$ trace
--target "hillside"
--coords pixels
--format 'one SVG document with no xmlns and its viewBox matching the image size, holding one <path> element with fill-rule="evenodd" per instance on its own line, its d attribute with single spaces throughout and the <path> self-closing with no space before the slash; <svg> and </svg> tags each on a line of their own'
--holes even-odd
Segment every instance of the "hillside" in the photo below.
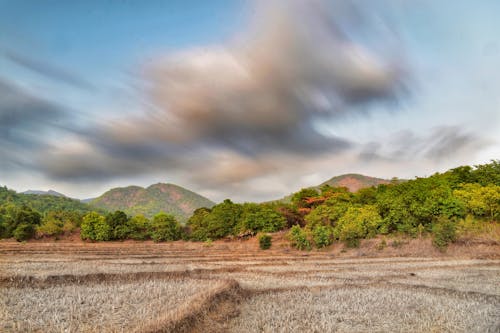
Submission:
<svg viewBox="0 0 500 333">
<path fill-rule="evenodd" d="M 347 187 L 350 192 L 355 192 L 360 189 L 378 185 L 383 184 L 388 184 L 392 182 L 390 180 L 372 177 L 366 176 L 359 174 L 346 174 L 337 176 L 330 179 L 317 186 L 317 189 L 324 185 L 329 185 L 333 187 Z"/>
<path fill-rule="evenodd" d="M 176 185 L 159 183 L 145 188 L 137 186 L 131 186 L 111 189 L 99 197 L 91 201 L 90 205 L 108 210 L 108 211 L 121 210 L 130 215 L 144 214 L 147 217 L 151 217 L 161 211 L 172 214 L 182 221 L 187 220 L 194 210 L 201 207 L 211 207 L 215 204 L 208 199 L 198 194 Z"/>
<path fill-rule="evenodd" d="M 43 214 L 49 211 L 56 210 L 75 211 L 84 213 L 93 210 L 90 206 L 77 200 L 62 196 L 50 194 L 29 194 L 17 193 L 4 187 L 0 187 L 0 205 L 8 203 L 14 204 L 17 206 L 21 206 L 25 205 Z"/>
</svg>

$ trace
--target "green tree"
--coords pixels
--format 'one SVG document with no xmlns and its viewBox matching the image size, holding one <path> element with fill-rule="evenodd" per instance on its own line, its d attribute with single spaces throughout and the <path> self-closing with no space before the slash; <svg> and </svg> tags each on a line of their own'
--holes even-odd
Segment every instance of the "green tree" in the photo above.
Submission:
<svg viewBox="0 0 500 333">
<path fill-rule="evenodd" d="M 2 238 L 7 238 L 14 237 L 19 240 L 25 240 L 34 236 L 35 229 L 40 223 L 41 219 L 41 215 L 27 206 L 17 206 L 11 203 L 8 203 L 0 206 L 0 214 L 2 217 L 0 221 L 2 225 L 0 229 Z"/>
<path fill-rule="evenodd" d="M 373 237 L 378 233 L 385 230 L 382 218 L 380 216 L 375 206 L 369 205 L 361 207 L 352 207 L 347 210 L 346 214 L 340 218 L 337 225 L 334 229 L 334 233 L 341 241 L 345 241 L 349 245 L 356 245 L 359 243 L 359 239 L 367 237 Z"/>
<path fill-rule="evenodd" d="M 211 209 L 203 207 L 195 210 L 192 216 L 188 219 L 187 224 L 189 228 L 190 238 L 197 241 L 204 241 L 210 238 L 208 227 L 208 217 L 211 213 Z"/>
<path fill-rule="evenodd" d="M 461 188 L 454 191 L 455 196 L 465 204 L 467 211 L 477 217 L 481 217 L 488 218 L 492 220 L 500 219 L 500 186 L 492 185 L 481 186 L 480 184 L 464 184 Z"/>
<path fill-rule="evenodd" d="M 34 225 L 26 223 L 20 223 L 13 232 L 13 237 L 18 241 L 22 241 L 27 240 L 33 237 L 35 233 L 35 230 Z"/>
<path fill-rule="evenodd" d="M 106 223 L 105 217 L 96 212 L 90 212 L 84 216 L 81 226 L 81 233 L 80 235 L 81 239 L 86 240 L 106 241 L 112 239 L 112 229 L 108 223 Z"/>
<path fill-rule="evenodd" d="M 206 234 L 207 238 L 213 239 L 217 239 L 222 238 L 231 234 L 235 231 L 235 228 L 240 219 L 243 212 L 242 205 L 236 204 L 230 200 L 226 199 L 221 203 L 214 206 L 211 211 L 206 218 Z"/>
<path fill-rule="evenodd" d="M 130 238 L 136 240 L 144 240 L 149 238 L 150 230 L 151 227 L 150 222 L 144 215 L 137 215 L 132 217 L 128 221 L 128 229 Z"/>
<path fill-rule="evenodd" d="M 74 231 L 81 224 L 82 218 L 81 214 L 76 211 L 48 211 L 42 219 L 41 225 L 36 229 L 38 236 L 56 236 Z"/>
<path fill-rule="evenodd" d="M 181 226 L 174 216 L 163 212 L 161 212 L 155 215 L 151 224 L 151 237 L 155 242 L 166 241 L 173 241 L 181 239 Z"/>
<path fill-rule="evenodd" d="M 114 212 L 107 214 L 105 219 L 111 230 L 111 239 L 115 239 L 122 240 L 127 238 L 130 232 L 129 228 L 128 217 L 123 211 L 118 210 Z"/>
<path fill-rule="evenodd" d="M 261 204 L 248 203 L 243 205 L 243 211 L 239 222 L 236 227 L 236 233 L 248 231 L 257 232 L 261 231 L 264 232 L 275 232 L 284 228 L 286 224 L 286 219 L 272 208 Z"/>
<path fill-rule="evenodd" d="M 472 173 L 474 178 L 474 181 L 484 186 L 489 185 L 495 185 L 500 186 L 500 160 L 492 160 L 491 163 L 482 165 L 475 165 L 475 169 Z"/>
</svg>

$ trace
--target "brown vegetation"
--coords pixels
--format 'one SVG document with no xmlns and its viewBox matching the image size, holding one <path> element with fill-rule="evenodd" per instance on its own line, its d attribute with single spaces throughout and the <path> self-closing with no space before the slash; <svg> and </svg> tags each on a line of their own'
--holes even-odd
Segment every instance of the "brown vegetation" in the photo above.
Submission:
<svg viewBox="0 0 500 333">
<path fill-rule="evenodd" d="M 0 330 L 4 332 L 58 332 L 64 330 L 87 332 L 99 331 L 104 332 L 134 331 L 139 332 L 269 332 L 335 331 L 476 332 L 495 331 L 500 323 L 500 290 L 498 283 L 500 268 L 499 244 L 475 242 L 451 245 L 445 253 L 436 250 L 429 239 L 403 239 L 379 238 L 363 241 L 359 249 L 344 249 L 340 243 L 320 251 L 301 252 L 291 249 L 281 233 L 275 233 L 271 249 L 262 251 L 255 237 L 244 241 L 216 241 L 208 248 L 201 243 L 179 242 L 157 244 L 150 242 L 120 242 L 88 243 L 79 241 L 37 242 L 20 243 L 8 241 L 0 241 Z M 383 240 L 387 244 L 382 249 L 379 245 Z"/>
</svg>

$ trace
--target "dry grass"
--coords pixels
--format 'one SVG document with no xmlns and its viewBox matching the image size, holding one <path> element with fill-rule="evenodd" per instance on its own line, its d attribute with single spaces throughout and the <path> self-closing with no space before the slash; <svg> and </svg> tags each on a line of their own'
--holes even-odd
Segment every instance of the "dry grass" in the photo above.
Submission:
<svg viewBox="0 0 500 333">
<path fill-rule="evenodd" d="M 427 289 L 395 288 L 391 286 L 367 287 L 350 286 L 346 288 L 328 289 L 312 288 L 279 292 L 269 292 L 255 296 L 242 305 L 242 315 L 230 322 L 229 327 L 232 332 L 486 332 L 498 324 L 500 303 L 474 296 L 464 294 L 446 295 Z"/>
<path fill-rule="evenodd" d="M 23 244 L 0 242 L 0 331 L 5 332 L 306 332 L 488 332 L 500 332 L 500 253 L 497 247 L 482 244 L 453 249 L 454 255 L 437 253 L 437 257 L 352 257 L 367 252 L 378 243 L 374 240 L 364 248 L 345 254 L 348 258 L 339 258 L 335 246 L 331 250 L 302 253 L 279 246 L 267 251 L 260 251 L 256 242 L 238 243 L 214 242 L 214 246 L 207 248 L 201 244 L 185 243 L 163 244 L 133 243 L 31 243 Z M 373 250 L 376 255 L 391 255 L 396 249 Z M 410 242 L 405 252 L 418 244 Z M 456 253 L 468 253 L 457 258 Z"/>
<path fill-rule="evenodd" d="M 153 280 L 148 281 L 129 283 L 106 283 L 95 285 L 82 285 L 56 286 L 45 288 L 3 288 L 0 303 L 0 313 L 1 331 L 6 332 L 118 332 L 141 331 L 145 324 L 150 324 L 164 319 L 166 314 L 175 315 L 183 304 L 198 294 L 203 294 L 212 289 L 221 287 L 221 282 L 213 281 L 185 280 Z"/>
</svg>

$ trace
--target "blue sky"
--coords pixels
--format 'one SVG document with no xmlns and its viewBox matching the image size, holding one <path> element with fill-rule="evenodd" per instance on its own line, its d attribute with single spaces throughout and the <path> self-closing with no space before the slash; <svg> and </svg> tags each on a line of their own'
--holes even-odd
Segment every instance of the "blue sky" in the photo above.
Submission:
<svg viewBox="0 0 500 333">
<path fill-rule="evenodd" d="M 111 186 L 146 185 L 158 182 L 173 182 L 197 191 L 217 201 L 229 196 L 237 200 L 269 200 L 348 171 L 375 176 L 412 178 L 463 164 L 483 163 L 500 156 L 500 26 L 498 1 L 344 1 L 290 1 L 285 5 L 279 1 L 4 1 L 0 1 L 0 120 L 0 183 L 16 190 L 51 188 L 78 198 L 97 196 Z"/>
</svg>

